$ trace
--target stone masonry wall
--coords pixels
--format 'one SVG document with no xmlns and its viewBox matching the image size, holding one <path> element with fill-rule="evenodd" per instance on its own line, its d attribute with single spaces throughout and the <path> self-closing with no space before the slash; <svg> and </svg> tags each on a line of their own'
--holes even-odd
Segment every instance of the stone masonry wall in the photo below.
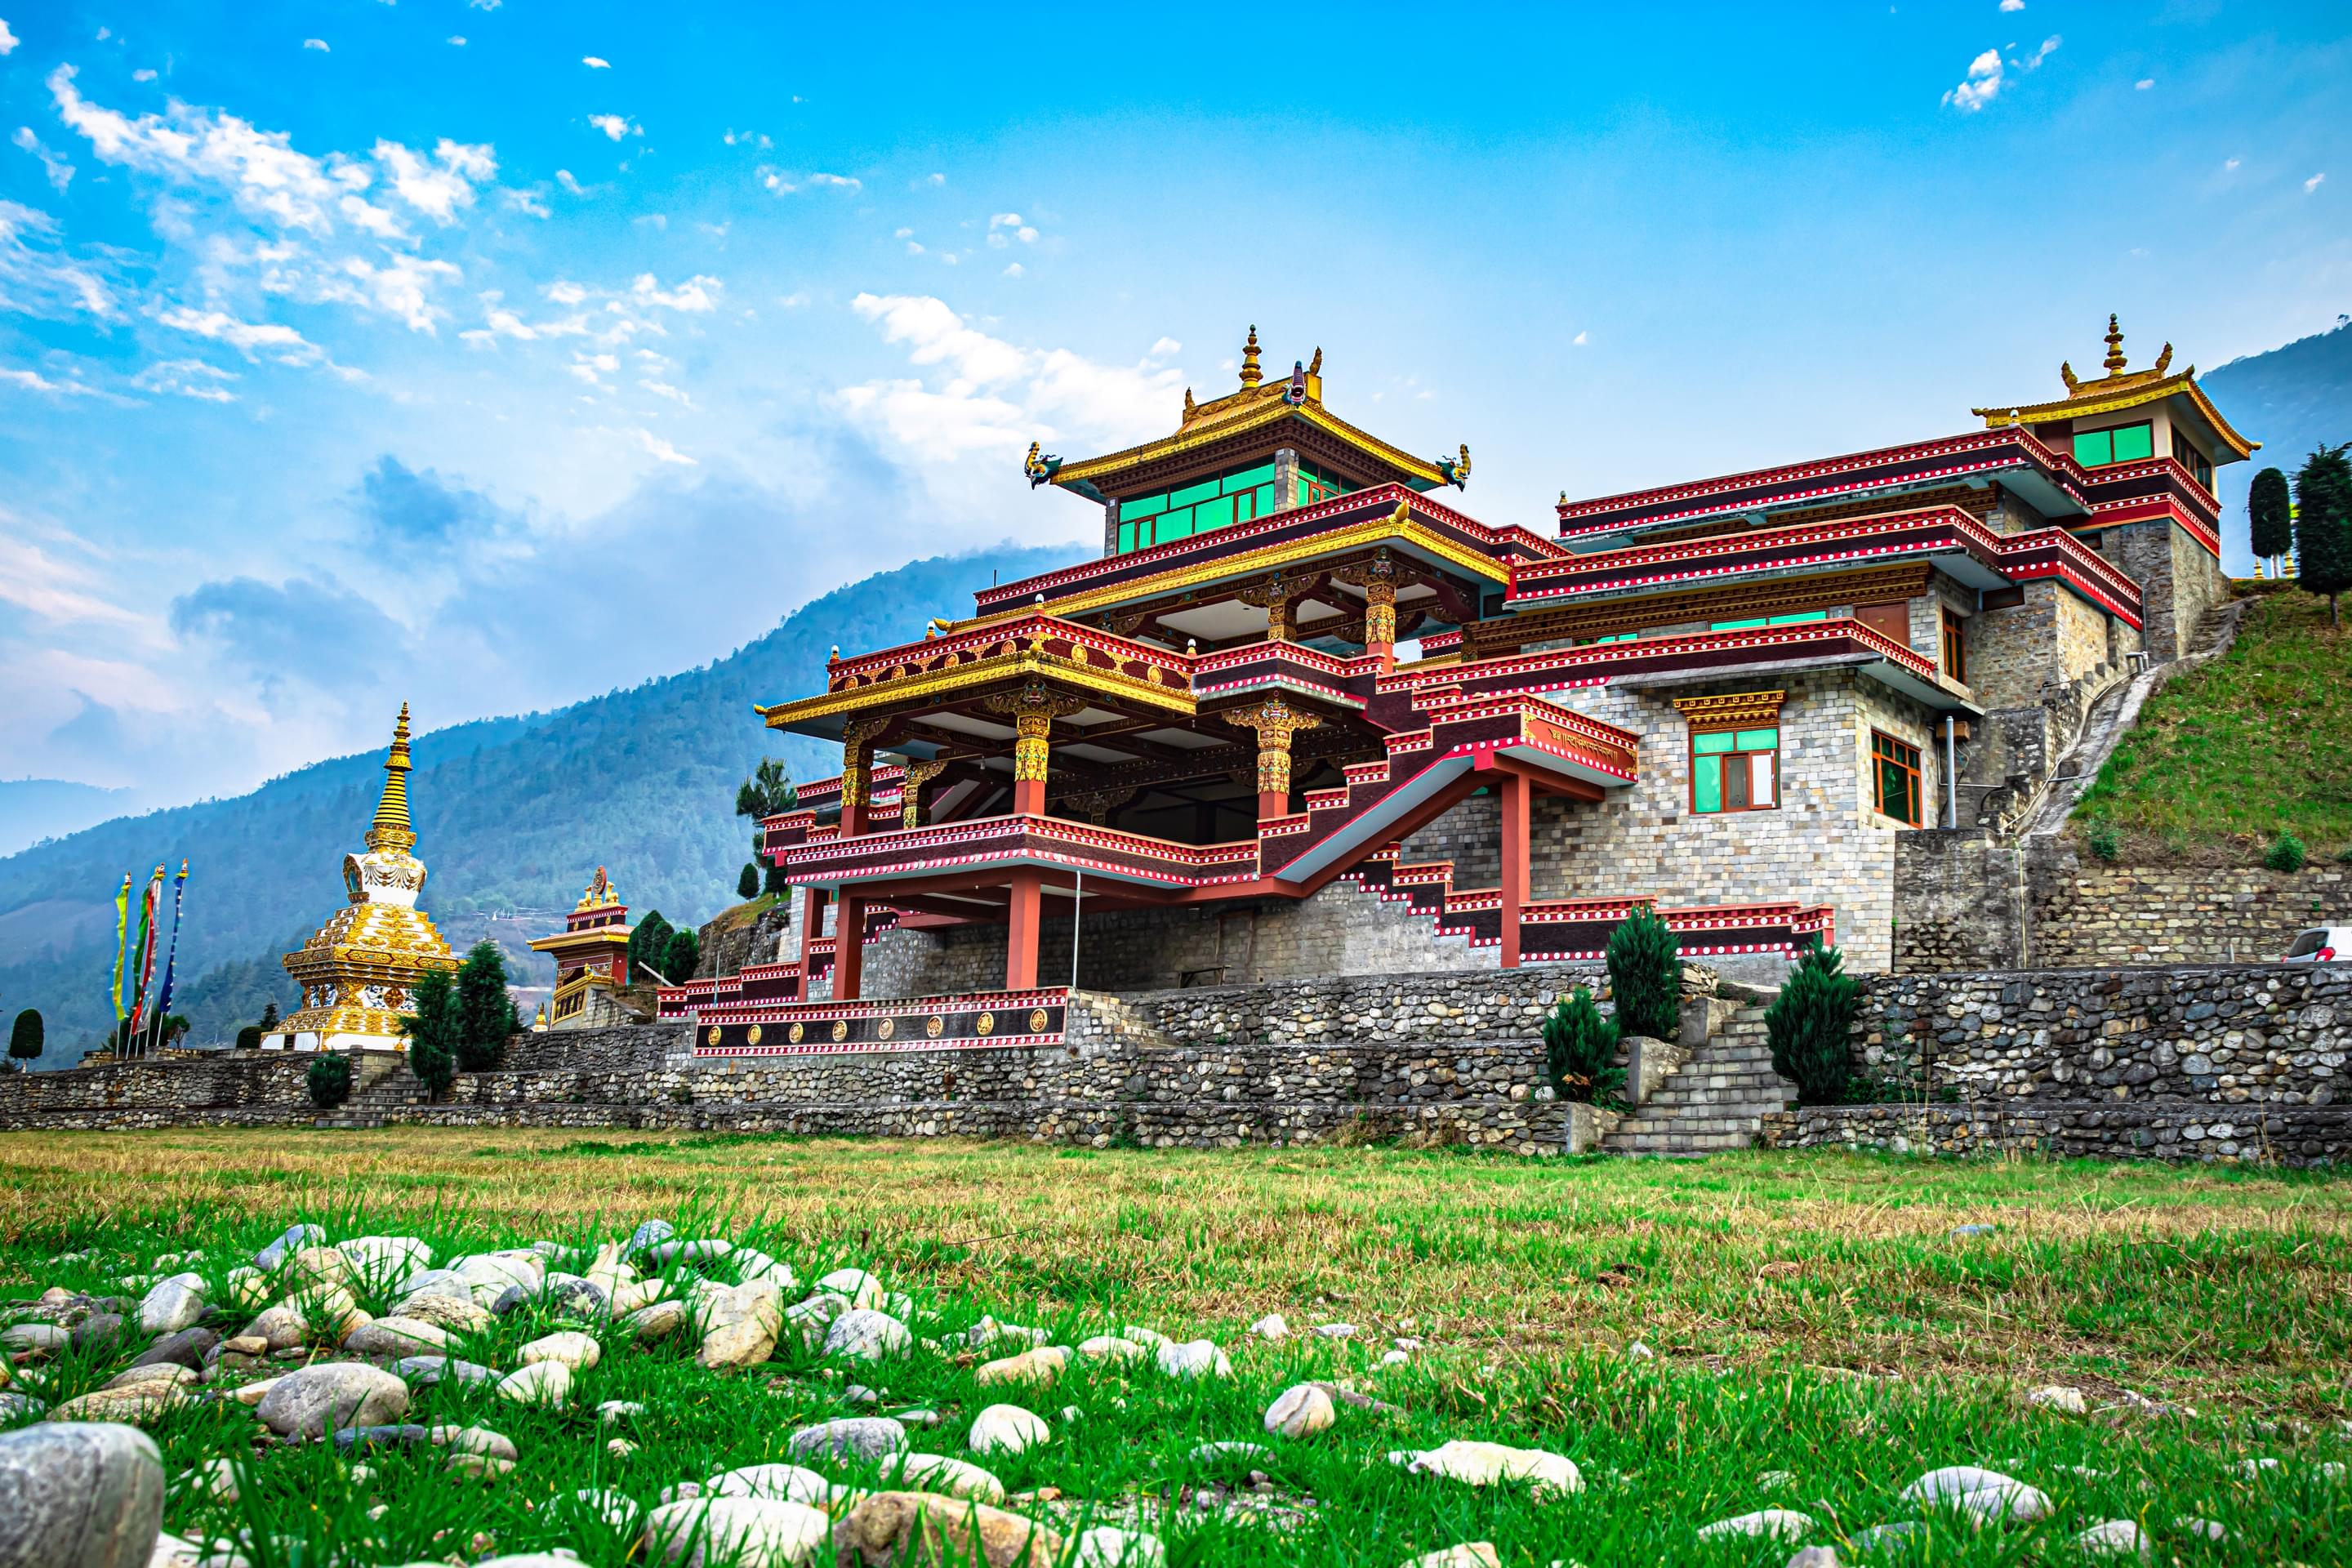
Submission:
<svg viewBox="0 0 2352 1568">
<path fill-rule="evenodd" d="M 1900 973 L 2006 969 L 2024 962 L 2020 934 L 2028 910 L 2021 843 L 1973 827 L 1899 835 L 1895 865 L 1895 896 L 1893 972 Z"/>
<path fill-rule="evenodd" d="M 1766 1113 L 1759 1140 L 1767 1147 L 1784 1149 L 1844 1148 L 1951 1155 L 2025 1154 L 2081 1158 L 2268 1163 L 2309 1166 L 2352 1162 L 2352 1110 L 2336 1106 L 2224 1110 L 2203 1105 L 2127 1105 L 2080 1100 L 2032 1101 L 1977 1105 L 1887 1105 L 1815 1107 Z"/>
<path fill-rule="evenodd" d="M 1856 1063 L 1867 1072 L 1913 1085 L 1928 1100 L 1952 1093 L 1972 1102 L 2042 1099 L 2326 1105 L 2346 1098 L 2346 1064 L 2352 1044 L 2352 967 L 2257 964 L 2205 968 L 2038 971 L 2000 973 L 1874 976 L 1865 982 L 1853 1040 Z"/>
</svg>

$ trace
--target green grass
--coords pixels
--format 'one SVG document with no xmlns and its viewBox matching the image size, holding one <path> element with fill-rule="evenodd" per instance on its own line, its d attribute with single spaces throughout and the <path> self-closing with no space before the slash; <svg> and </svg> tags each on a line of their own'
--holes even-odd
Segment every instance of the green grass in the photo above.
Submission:
<svg viewBox="0 0 2352 1568">
<path fill-rule="evenodd" d="M 2287 587 L 2258 592 L 2229 654 L 2171 682 L 2148 701 L 2074 811 L 2077 825 L 2102 817 L 2122 831 L 2125 859 L 2171 858 L 2257 865 L 2273 837 L 2284 827 L 2305 841 L 2314 862 L 2329 861 L 2352 844 L 2352 630 L 2330 629 L 2326 601 Z"/>
<path fill-rule="evenodd" d="M 2352 1352 L 2352 1184 L 2275 1172 L 1759 1154 L 1696 1163 L 1538 1162 L 1383 1149 L 1145 1152 L 962 1144 L 391 1130 L 377 1134 L 0 1135 L 0 1294 L 54 1284 L 94 1289 L 163 1252 L 200 1249 L 215 1279 L 292 1220 L 312 1218 L 334 1235 L 416 1234 L 442 1256 L 542 1237 L 584 1247 L 654 1215 L 764 1247 L 810 1279 L 840 1262 L 865 1265 L 915 1300 L 917 1333 L 953 1337 L 984 1313 L 1048 1328 L 1060 1344 L 1133 1322 L 1225 1345 L 1237 1373 L 1229 1383 L 1180 1384 L 1147 1367 L 1073 1370 L 1036 1396 L 975 1386 L 970 1357 L 920 1352 L 872 1369 L 835 1367 L 796 1348 L 751 1375 L 706 1372 L 684 1344 L 635 1350 L 612 1338 L 567 1412 L 527 1411 L 455 1386 L 419 1391 L 409 1420 L 488 1424 L 520 1445 L 520 1468 L 499 1482 L 452 1482 L 433 1453 L 375 1456 L 369 1480 L 318 1447 L 251 1451 L 244 1410 L 175 1413 L 156 1429 L 174 1476 L 223 1451 L 241 1456 L 247 1500 L 233 1508 L 174 1487 L 166 1526 L 191 1536 L 251 1532 L 254 1568 L 390 1563 L 567 1546 L 597 1568 L 631 1562 L 632 1539 L 565 1509 L 574 1489 L 610 1487 L 649 1507 L 664 1485 L 782 1458 L 794 1426 L 849 1411 L 841 1390 L 858 1380 L 945 1415 L 915 1447 L 957 1454 L 973 1414 L 999 1399 L 1036 1408 L 1056 1429 L 1046 1448 L 983 1463 L 1013 1489 L 1059 1489 L 1055 1510 L 1110 1512 L 1238 1479 L 1247 1464 L 1194 1464 L 1193 1446 L 1220 1437 L 1264 1442 L 1278 1498 L 1315 1500 L 1307 1523 L 1288 1533 L 1184 1510 L 1162 1526 L 1177 1564 L 1392 1564 L 1459 1541 L 1492 1540 L 1506 1563 L 1784 1563 L 1790 1544 L 1696 1542 L 1698 1525 L 1768 1505 L 1808 1511 L 1822 1542 L 1900 1517 L 1895 1491 L 1934 1465 L 1983 1463 L 2049 1491 L 2058 1513 L 2042 1525 L 1974 1532 L 1946 1522 L 1903 1563 L 2067 1562 L 2069 1536 L 2103 1519 L 2136 1518 L 2179 1563 L 2347 1562 L 2352 1489 L 2319 1467 L 2351 1458 L 2342 1369 Z M 1589 1489 L 1557 1501 L 1402 1472 L 1382 1456 L 1463 1436 L 1546 1447 L 1576 1460 Z M 1348 1379 L 1405 1414 L 1344 1411 L 1333 1430 L 1296 1443 L 1265 1436 L 1259 1416 L 1281 1388 L 1307 1377 Z M 2081 1385 L 2098 1405 L 2124 1387 L 2195 1406 L 2194 1416 L 2102 1421 L 2022 1408 L 2017 1394 L 2043 1381 Z M 600 1399 L 643 1400 L 635 1456 L 613 1460 L 589 1412 Z M 1363 1331 L 1356 1341 L 1252 1342 L 1243 1325 L 1276 1310 L 1297 1330 L 1337 1318 Z M 527 1315 L 488 1331 L 465 1353 L 502 1369 L 553 1321 Z M 1394 1334 L 1426 1342 L 1407 1367 L 1376 1365 Z M 59 1394 L 100 1382 L 112 1362 L 64 1368 Z M 2219 1544 L 2172 1528 L 2188 1514 L 2223 1523 Z M 2259 1455 L 2283 1461 L 2256 1480 L 2233 1467 Z M 103 1252 L 86 1265 L 47 1262 L 84 1245 Z"/>
</svg>

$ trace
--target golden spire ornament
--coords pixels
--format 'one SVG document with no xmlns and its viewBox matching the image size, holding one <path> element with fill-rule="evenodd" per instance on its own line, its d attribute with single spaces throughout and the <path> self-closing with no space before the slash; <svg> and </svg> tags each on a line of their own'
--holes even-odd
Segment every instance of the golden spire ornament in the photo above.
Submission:
<svg viewBox="0 0 2352 1568">
<path fill-rule="evenodd" d="M 2104 338 L 2109 348 L 2104 362 L 2104 367 L 2110 376 L 2118 374 L 2125 369 L 2126 361 L 2121 347 L 2124 336 L 2120 330 L 2116 314 L 2111 312 L 2108 331 Z"/>
<path fill-rule="evenodd" d="M 1243 387 L 1256 387 L 1263 379 L 1259 363 L 1260 349 L 1255 325 L 1251 324 L 1245 343 L 1240 378 Z"/>
<path fill-rule="evenodd" d="M 368 849 L 410 850 L 417 842 L 408 811 L 406 775 L 412 769 L 409 749 L 410 720 L 408 704 L 403 702 L 384 765 L 387 777 L 372 826 L 362 839 Z"/>
</svg>

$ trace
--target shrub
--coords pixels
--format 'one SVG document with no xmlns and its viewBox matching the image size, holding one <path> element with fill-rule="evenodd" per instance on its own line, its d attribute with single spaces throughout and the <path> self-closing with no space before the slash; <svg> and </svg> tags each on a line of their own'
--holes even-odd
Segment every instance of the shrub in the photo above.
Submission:
<svg viewBox="0 0 2352 1568">
<path fill-rule="evenodd" d="M 2113 863 L 2120 859 L 2122 849 L 2121 833 L 2111 819 L 2095 816 L 2085 829 L 2085 840 L 2090 852 L 2102 862 Z"/>
<path fill-rule="evenodd" d="M 1543 1021 L 1542 1033 L 1547 1053 L 1547 1074 L 1562 1100 L 1603 1104 L 1617 1100 L 1625 1081 L 1625 1069 L 1612 1064 L 1620 1042 L 1617 1021 L 1601 1015 L 1589 990 L 1580 985 L 1570 995 L 1558 1001 Z"/>
<path fill-rule="evenodd" d="M 739 876 L 736 889 L 739 899 L 748 901 L 757 897 L 760 890 L 760 873 L 756 863 L 746 862 Z"/>
<path fill-rule="evenodd" d="M 1765 1014 L 1767 1037 L 1775 1071 L 1797 1083 L 1801 1102 L 1811 1105 L 1839 1103 L 1851 1079 L 1850 1034 L 1857 1005 L 1858 984 L 1842 972 L 1842 952 L 1816 944 L 1808 949 Z"/>
<path fill-rule="evenodd" d="M 764 873 L 763 892 L 780 898 L 788 896 L 792 890 L 783 868 L 771 863 Z"/>
<path fill-rule="evenodd" d="M 2307 863 L 2307 852 L 2303 841 L 2290 831 L 2281 830 L 2272 841 L 2265 853 L 2263 862 L 2266 867 L 2274 871 L 2290 873 L 2301 870 Z"/>
<path fill-rule="evenodd" d="M 692 977 L 698 963 L 698 940 L 695 930 L 676 927 L 672 931 L 665 946 L 659 970 L 672 984 L 679 984 Z"/>
<path fill-rule="evenodd" d="M 1612 932 L 1607 947 L 1607 963 L 1620 1033 L 1671 1039 L 1678 1034 L 1681 971 L 1678 942 L 1653 908 L 1639 905 Z"/>
<path fill-rule="evenodd" d="M 314 1105 L 321 1109 L 332 1109 L 347 1102 L 352 1091 L 353 1072 L 350 1058 L 345 1055 L 322 1051 L 314 1058 L 306 1075 L 306 1089 Z"/>
<path fill-rule="evenodd" d="M 238 1030 L 235 1038 L 235 1048 L 243 1051 L 251 1051 L 259 1049 L 264 1032 L 258 1025 L 247 1025 Z"/>
<path fill-rule="evenodd" d="M 426 1086 L 429 1098 L 436 1100 L 447 1089 L 454 1078 L 462 1027 L 456 992 L 448 971 L 435 969 L 423 973 L 410 997 L 415 1011 L 401 1018 L 409 1041 L 408 1058 L 414 1075 Z"/>
<path fill-rule="evenodd" d="M 2338 852 L 2336 858 L 2339 864 L 2352 865 L 2352 845 L 2348 845 Z"/>
<path fill-rule="evenodd" d="M 37 1058 L 42 1053 L 45 1046 L 45 1026 L 42 1015 L 37 1009 L 27 1008 L 19 1012 L 13 1021 L 7 1052 L 9 1058 L 27 1061 Z"/>
</svg>

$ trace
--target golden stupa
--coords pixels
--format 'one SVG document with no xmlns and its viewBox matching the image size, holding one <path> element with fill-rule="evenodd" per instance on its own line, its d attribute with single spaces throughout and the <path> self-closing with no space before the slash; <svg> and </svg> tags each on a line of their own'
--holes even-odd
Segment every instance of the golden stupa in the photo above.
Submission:
<svg viewBox="0 0 2352 1568">
<path fill-rule="evenodd" d="M 417 841 L 409 816 L 405 774 L 410 771 L 408 707 L 403 703 L 384 766 L 387 777 L 362 854 L 346 855 L 342 868 L 349 902 L 299 950 L 284 956 L 284 966 L 303 990 L 302 1005 L 264 1041 L 264 1048 L 302 1050 L 404 1049 L 405 1038 L 400 1016 L 410 1009 L 413 985 L 428 970 L 457 970 L 459 962 L 428 917 L 416 907 L 427 869 L 411 852 Z"/>
</svg>

